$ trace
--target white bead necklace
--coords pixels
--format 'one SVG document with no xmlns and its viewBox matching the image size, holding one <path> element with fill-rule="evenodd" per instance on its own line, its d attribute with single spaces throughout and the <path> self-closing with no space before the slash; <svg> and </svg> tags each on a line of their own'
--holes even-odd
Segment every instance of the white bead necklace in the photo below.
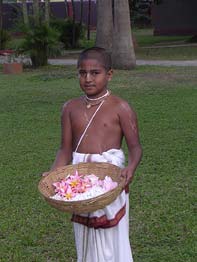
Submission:
<svg viewBox="0 0 197 262">
<path fill-rule="evenodd" d="M 108 89 L 104 95 L 97 98 L 89 98 L 86 94 L 85 98 L 86 104 L 87 109 L 92 108 L 90 107 L 95 106 L 99 104 L 103 101 L 104 101 L 106 97 L 110 95 L 110 91 L 109 93 Z"/>
<path fill-rule="evenodd" d="M 87 95 L 85 96 L 87 100 L 93 101 L 97 101 L 109 95 L 109 92 L 108 89 L 104 95 L 97 98 L 89 98 Z"/>
</svg>

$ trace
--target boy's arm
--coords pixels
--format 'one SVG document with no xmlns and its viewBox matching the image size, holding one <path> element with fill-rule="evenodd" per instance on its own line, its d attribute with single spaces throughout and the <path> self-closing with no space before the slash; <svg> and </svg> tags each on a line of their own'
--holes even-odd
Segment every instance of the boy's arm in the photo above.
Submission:
<svg viewBox="0 0 197 262">
<path fill-rule="evenodd" d="M 120 115 L 120 120 L 123 133 L 126 140 L 127 145 L 128 149 L 128 166 L 123 169 L 121 175 L 126 178 L 126 184 L 128 184 L 132 181 L 134 174 L 135 171 L 140 162 L 142 155 L 142 148 L 140 143 L 138 127 L 137 119 L 137 115 L 136 114 L 125 101 L 123 106 L 122 104 L 121 114 Z"/>
<path fill-rule="evenodd" d="M 71 129 L 70 112 L 68 108 L 68 104 L 65 104 L 62 111 L 61 120 L 61 145 L 56 155 L 55 161 L 54 162 L 50 170 L 51 171 L 59 167 L 66 165 L 70 163 L 72 159 L 72 134 Z M 42 175 L 46 176 L 48 172 L 47 172 Z"/>
</svg>

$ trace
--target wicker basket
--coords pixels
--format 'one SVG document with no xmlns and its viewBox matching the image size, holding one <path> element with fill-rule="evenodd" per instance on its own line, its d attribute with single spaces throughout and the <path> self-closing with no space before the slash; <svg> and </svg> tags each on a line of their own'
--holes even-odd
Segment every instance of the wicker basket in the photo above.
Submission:
<svg viewBox="0 0 197 262">
<path fill-rule="evenodd" d="M 124 180 L 120 178 L 120 174 L 121 170 L 120 168 L 114 165 L 107 163 L 80 163 L 78 164 L 65 166 L 49 173 L 49 176 L 43 177 L 39 183 L 38 188 L 40 192 L 46 201 L 52 206 L 61 211 L 78 214 L 81 213 L 87 213 L 95 211 L 103 208 L 107 205 L 113 202 L 121 192 L 124 186 Z M 69 174 L 73 174 L 77 170 L 81 174 L 93 174 L 97 175 L 100 179 L 104 179 L 106 175 L 111 177 L 113 181 L 117 181 L 118 185 L 117 187 L 103 194 L 93 198 L 79 201 L 62 201 L 49 198 L 55 194 L 54 190 L 53 183 L 59 181 L 64 178 Z"/>
</svg>

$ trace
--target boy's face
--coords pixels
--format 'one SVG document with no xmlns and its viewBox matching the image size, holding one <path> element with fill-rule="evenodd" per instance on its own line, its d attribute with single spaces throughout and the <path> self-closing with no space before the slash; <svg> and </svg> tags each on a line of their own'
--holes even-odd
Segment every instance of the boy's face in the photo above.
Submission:
<svg viewBox="0 0 197 262">
<path fill-rule="evenodd" d="M 106 91 L 108 83 L 111 79 L 113 74 L 112 70 L 107 71 L 103 66 L 103 65 L 96 60 L 94 59 L 84 59 L 86 60 L 82 60 L 79 66 L 78 70 L 80 85 L 81 89 L 84 91 L 87 96 L 90 96 L 94 98 L 98 97 L 104 94 Z"/>
</svg>

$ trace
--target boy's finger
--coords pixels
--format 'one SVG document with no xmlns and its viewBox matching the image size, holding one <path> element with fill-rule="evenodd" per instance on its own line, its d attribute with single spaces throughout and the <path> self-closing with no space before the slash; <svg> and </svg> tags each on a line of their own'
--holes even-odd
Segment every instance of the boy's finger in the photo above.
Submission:
<svg viewBox="0 0 197 262">
<path fill-rule="evenodd" d="M 41 176 L 46 177 L 49 173 L 50 172 L 45 172 L 41 174 Z"/>
</svg>

